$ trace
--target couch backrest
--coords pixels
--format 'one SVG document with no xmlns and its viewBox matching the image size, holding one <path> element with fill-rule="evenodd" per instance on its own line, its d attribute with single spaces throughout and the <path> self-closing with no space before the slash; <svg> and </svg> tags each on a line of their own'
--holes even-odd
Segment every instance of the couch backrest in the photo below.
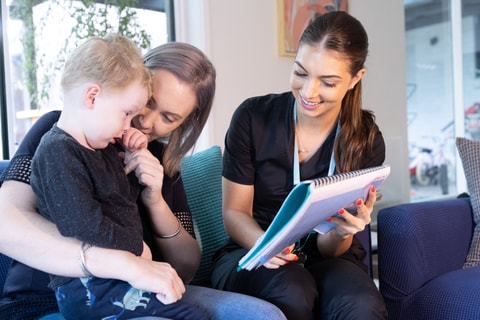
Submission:
<svg viewBox="0 0 480 320">
<path fill-rule="evenodd" d="M 222 152 L 220 146 L 213 146 L 208 149 L 185 157 L 181 165 L 182 177 L 188 201 L 193 219 L 196 236 L 202 251 L 201 261 L 199 269 L 191 284 L 207 284 L 210 279 L 210 269 L 212 257 L 216 250 L 222 246 L 226 241 L 228 237 L 223 225 L 222 210 Z"/>
</svg>

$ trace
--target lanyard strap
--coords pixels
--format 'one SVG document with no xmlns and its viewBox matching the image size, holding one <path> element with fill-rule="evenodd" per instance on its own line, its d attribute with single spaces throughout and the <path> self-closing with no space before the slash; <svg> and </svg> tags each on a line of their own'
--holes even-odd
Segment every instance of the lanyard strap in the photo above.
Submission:
<svg viewBox="0 0 480 320">
<path fill-rule="evenodd" d="M 293 180 L 293 184 L 296 185 L 300 183 L 300 169 L 298 153 L 298 138 L 296 134 L 297 118 L 297 106 L 295 100 L 293 110 L 294 136 L 294 147 Z M 332 150 L 328 172 L 328 176 L 332 176 L 334 174 L 335 166 L 336 166 L 334 156 L 334 150 Z M 340 121 L 338 121 L 337 124 L 335 138 L 337 137 L 340 130 Z"/>
</svg>

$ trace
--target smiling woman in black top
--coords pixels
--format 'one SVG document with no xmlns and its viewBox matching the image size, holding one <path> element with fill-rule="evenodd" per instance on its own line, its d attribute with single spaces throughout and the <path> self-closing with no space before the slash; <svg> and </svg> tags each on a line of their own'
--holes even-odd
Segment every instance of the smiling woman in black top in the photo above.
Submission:
<svg viewBox="0 0 480 320">
<path fill-rule="evenodd" d="M 345 12 L 331 12 L 317 18 L 307 27 L 301 38 L 290 78 L 291 92 L 254 97 L 244 101 L 235 112 L 225 139 L 223 179 L 223 215 L 226 228 L 232 240 L 215 257 L 212 283 L 217 288 L 254 295 L 276 304 L 289 319 L 385 319 L 387 313 L 383 300 L 362 261 L 366 252 L 355 235 L 370 223 L 377 192 L 372 186 L 366 201 L 357 200 L 356 216 L 343 209 L 339 212 L 343 218 L 331 217 L 337 226 L 324 235 L 313 233 L 287 248 L 255 270 L 237 272 L 238 261 L 255 243 L 272 221 L 286 196 L 298 181 L 381 165 L 385 158 L 385 147 L 383 138 L 372 113 L 361 107 L 361 80 L 365 72 L 364 66 L 368 50 L 367 34 L 359 21 Z M 297 263 L 300 248 L 306 260 L 303 264 Z"/>
</svg>

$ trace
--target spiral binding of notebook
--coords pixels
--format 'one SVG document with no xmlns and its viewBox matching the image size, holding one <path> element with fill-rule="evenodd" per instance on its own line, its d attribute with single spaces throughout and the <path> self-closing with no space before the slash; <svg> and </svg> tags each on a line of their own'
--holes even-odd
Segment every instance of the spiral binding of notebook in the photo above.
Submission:
<svg viewBox="0 0 480 320">
<path fill-rule="evenodd" d="M 314 187 L 318 187 L 328 185 L 337 182 L 345 180 L 358 176 L 372 172 L 384 167 L 386 167 L 384 165 L 382 166 L 374 167 L 357 170 L 338 174 L 330 176 L 318 178 L 312 180 L 312 183 Z"/>
</svg>

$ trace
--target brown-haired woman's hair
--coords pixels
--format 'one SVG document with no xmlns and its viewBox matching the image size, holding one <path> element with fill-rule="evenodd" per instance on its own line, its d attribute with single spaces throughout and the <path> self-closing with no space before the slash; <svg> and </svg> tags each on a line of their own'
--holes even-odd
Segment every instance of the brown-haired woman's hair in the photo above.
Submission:
<svg viewBox="0 0 480 320">
<path fill-rule="evenodd" d="M 159 46 L 149 51 L 144 57 L 144 63 L 153 73 L 159 69 L 168 71 L 183 82 L 190 85 L 195 93 L 196 99 L 196 105 L 193 111 L 183 123 L 169 135 L 167 144 L 163 155 L 162 164 L 167 175 L 172 176 L 175 172 L 179 171 L 181 161 L 185 155 L 194 145 L 201 133 L 209 116 L 213 102 L 215 91 L 216 70 L 211 62 L 203 52 L 190 44 L 178 42 L 171 42 Z"/>
<path fill-rule="evenodd" d="M 299 41 L 299 47 L 303 45 L 317 46 L 340 53 L 349 63 L 352 78 L 364 67 L 368 51 L 368 36 L 362 24 L 354 17 L 343 11 L 335 11 L 320 16 L 311 22 L 302 35 Z M 360 80 L 354 87 L 348 91 L 343 99 L 340 114 L 340 122 L 341 128 L 334 147 L 337 172 L 344 172 L 359 169 L 364 158 L 371 155 L 373 151 L 373 143 L 376 133 L 375 118 L 372 112 L 362 109 L 362 85 Z"/>
</svg>

